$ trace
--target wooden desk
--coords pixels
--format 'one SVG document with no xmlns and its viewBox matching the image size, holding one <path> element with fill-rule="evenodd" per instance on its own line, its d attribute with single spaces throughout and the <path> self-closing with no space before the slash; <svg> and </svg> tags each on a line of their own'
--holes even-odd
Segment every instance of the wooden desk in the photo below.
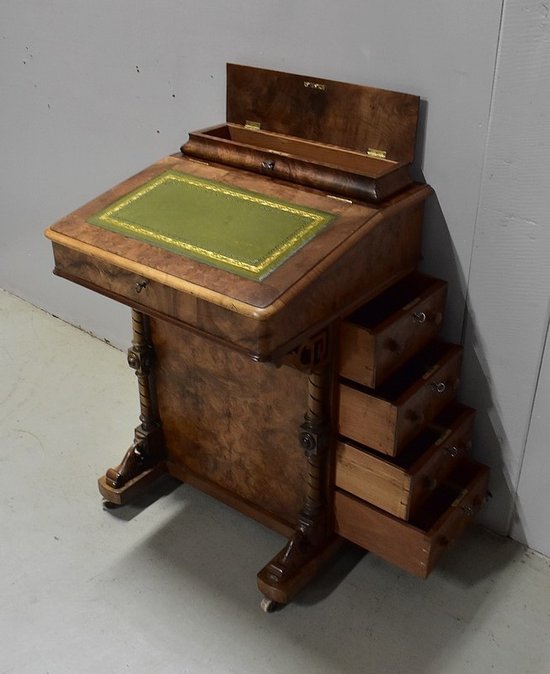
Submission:
<svg viewBox="0 0 550 674">
<path fill-rule="evenodd" d="M 264 608 L 289 601 L 346 538 L 374 548 L 372 530 L 359 531 L 363 522 L 381 515 L 353 495 L 341 489 L 342 453 L 336 453 L 338 434 L 348 435 L 341 423 L 344 391 L 339 380 L 340 360 L 344 378 L 357 371 L 352 394 L 363 396 L 361 376 L 348 357 L 357 349 L 341 322 L 354 312 L 413 273 L 419 260 L 423 204 L 431 192 L 429 186 L 411 183 L 404 163 L 378 165 L 352 181 L 351 192 L 362 191 L 363 200 L 326 192 L 312 185 L 312 163 L 319 162 L 322 187 L 345 179 L 325 166 L 338 150 L 304 140 L 309 171 L 285 158 L 284 171 L 295 171 L 298 182 L 274 177 L 274 166 L 265 166 L 265 152 L 301 148 L 302 141 L 269 132 L 258 149 L 247 150 L 252 131 L 244 125 L 228 135 L 227 130 L 192 134 L 188 153 L 166 157 L 50 227 L 46 233 L 53 245 L 57 274 L 132 307 L 133 341 L 127 356 L 139 383 L 140 419 L 133 441 L 120 464 L 98 480 L 102 496 L 114 504 L 125 504 L 165 470 L 289 537 L 288 545 L 258 573 L 258 585 L 265 597 Z M 328 224 L 262 277 L 252 278 L 122 231 L 97 225 L 97 214 L 150 186 L 169 173 L 235 193 L 325 215 Z M 385 356 L 385 379 L 434 335 L 436 328 L 419 338 Z M 451 398 L 438 405 L 426 402 L 433 414 L 413 423 L 403 444 L 422 433 Z M 344 173 L 357 170 L 358 154 L 346 149 L 342 163 Z M 299 79 L 301 90 L 321 91 L 333 83 Z M 397 530 L 399 525 L 375 522 L 384 541 L 384 526 Z M 252 73 L 239 67 L 232 71 L 233 80 Z M 290 86 L 296 85 L 296 77 L 274 73 L 277 83 L 290 76 Z M 483 489 L 483 476 L 476 476 L 476 498 Z M 417 567 L 407 561 L 411 570 L 425 576 L 426 565 Z M 244 156 L 242 167 L 219 163 L 224 155 L 232 165 Z M 400 563 L 381 545 L 380 554 Z M 260 162 L 253 170 L 251 156 Z M 213 152 L 215 161 L 203 161 Z M 423 545 L 414 539 L 409 547 Z"/>
</svg>

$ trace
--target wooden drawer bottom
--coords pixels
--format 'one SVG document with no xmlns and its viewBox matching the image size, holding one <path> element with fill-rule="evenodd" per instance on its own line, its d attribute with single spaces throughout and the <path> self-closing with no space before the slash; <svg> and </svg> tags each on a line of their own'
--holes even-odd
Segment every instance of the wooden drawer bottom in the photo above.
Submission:
<svg viewBox="0 0 550 674">
<path fill-rule="evenodd" d="M 437 489 L 426 503 L 422 514 L 412 522 L 405 522 L 341 490 L 336 490 L 334 503 L 336 533 L 415 575 L 426 578 L 433 569 L 443 553 L 462 533 L 484 501 L 487 488 L 489 470 L 487 466 L 467 462 L 456 471 L 445 485 Z"/>
</svg>

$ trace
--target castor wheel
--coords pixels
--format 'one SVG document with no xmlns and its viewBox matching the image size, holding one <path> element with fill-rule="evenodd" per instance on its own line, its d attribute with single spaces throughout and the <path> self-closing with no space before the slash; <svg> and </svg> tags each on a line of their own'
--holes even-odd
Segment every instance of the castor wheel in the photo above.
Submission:
<svg viewBox="0 0 550 674">
<path fill-rule="evenodd" d="M 110 501 L 106 500 L 103 500 L 102 505 L 103 509 L 106 510 L 113 510 L 117 509 L 121 507 L 121 504 L 114 503 Z"/>
<path fill-rule="evenodd" d="M 278 605 L 275 601 L 267 597 L 263 597 L 260 603 L 261 610 L 265 613 L 269 613 L 273 612 L 277 609 Z"/>
</svg>

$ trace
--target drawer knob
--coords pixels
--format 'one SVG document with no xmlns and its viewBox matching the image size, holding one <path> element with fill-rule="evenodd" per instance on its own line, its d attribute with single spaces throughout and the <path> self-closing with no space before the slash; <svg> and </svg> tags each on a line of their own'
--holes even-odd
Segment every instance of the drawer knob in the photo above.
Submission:
<svg viewBox="0 0 550 674">
<path fill-rule="evenodd" d="M 461 448 L 455 445 L 452 446 L 444 447 L 444 451 L 450 456 L 454 458 L 458 456 L 461 450 Z"/>
<path fill-rule="evenodd" d="M 474 507 L 471 505 L 466 505 L 462 506 L 462 508 L 463 512 L 468 516 L 472 516 L 474 515 L 476 511 Z"/>
<path fill-rule="evenodd" d="M 447 387 L 445 383 L 443 382 L 432 382 L 431 385 L 433 391 L 439 394 L 441 394 L 445 392 Z"/>
<path fill-rule="evenodd" d="M 148 280 L 139 280 L 135 285 L 135 289 L 136 293 L 140 294 L 142 290 L 148 286 Z"/>
<path fill-rule="evenodd" d="M 427 317 L 426 313 L 422 311 L 419 311 L 412 314 L 412 318 L 415 323 L 422 324 L 426 322 L 427 318 Z"/>
<path fill-rule="evenodd" d="M 454 458 L 461 454 L 461 453 L 466 454 L 471 449 L 472 445 L 472 441 L 467 441 L 462 444 L 449 446 L 445 447 L 443 451 L 450 455 L 450 456 Z"/>
<path fill-rule="evenodd" d="M 269 171 L 273 171 L 275 167 L 275 161 L 271 160 L 267 160 L 262 162 L 261 166 L 263 170 Z"/>
</svg>

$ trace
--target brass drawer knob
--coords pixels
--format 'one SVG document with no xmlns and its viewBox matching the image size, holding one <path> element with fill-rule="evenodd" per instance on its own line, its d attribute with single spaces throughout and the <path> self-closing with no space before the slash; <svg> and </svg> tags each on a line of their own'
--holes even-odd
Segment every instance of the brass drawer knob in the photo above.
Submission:
<svg viewBox="0 0 550 674">
<path fill-rule="evenodd" d="M 444 448 L 444 452 L 448 454 L 449 456 L 453 458 L 457 457 L 460 453 L 462 449 L 458 446 L 454 445 L 453 446 L 449 446 Z"/>
<path fill-rule="evenodd" d="M 447 388 L 446 384 L 443 382 L 432 382 L 431 385 L 433 391 L 439 394 L 441 394 L 445 392 Z"/>
<path fill-rule="evenodd" d="M 146 280 L 141 280 L 136 283 L 135 285 L 135 289 L 136 293 L 140 294 L 142 290 L 147 287 L 149 282 L 145 279 Z"/>
<path fill-rule="evenodd" d="M 427 317 L 426 313 L 422 311 L 414 312 L 411 316 L 412 318 L 415 323 L 422 324 L 426 322 L 427 318 Z"/>
</svg>

